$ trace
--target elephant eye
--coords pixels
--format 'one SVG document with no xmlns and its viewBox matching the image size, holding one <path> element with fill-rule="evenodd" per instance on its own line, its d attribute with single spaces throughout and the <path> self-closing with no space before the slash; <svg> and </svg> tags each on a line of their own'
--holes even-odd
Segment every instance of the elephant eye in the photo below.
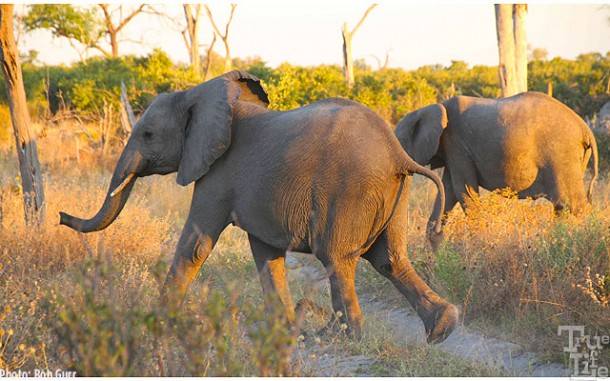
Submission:
<svg viewBox="0 0 610 381">
<path fill-rule="evenodd" d="M 149 140 L 151 139 L 153 135 L 152 132 L 148 131 L 145 131 L 144 134 L 144 138 L 145 140 Z"/>
</svg>

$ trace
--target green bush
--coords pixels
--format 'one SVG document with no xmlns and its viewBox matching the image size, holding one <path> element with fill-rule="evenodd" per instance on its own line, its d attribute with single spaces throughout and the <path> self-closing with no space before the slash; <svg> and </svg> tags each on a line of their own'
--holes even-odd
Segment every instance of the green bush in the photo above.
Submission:
<svg viewBox="0 0 610 381">
<path fill-rule="evenodd" d="M 436 254 L 435 274 L 442 280 L 448 291 L 452 300 L 457 301 L 465 301 L 468 290 L 472 286 L 471 282 L 474 280 L 472 274 L 467 273 L 465 262 L 456 249 L 449 245 L 443 244 Z"/>
<path fill-rule="evenodd" d="M 258 75 L 264 82 L 271 98 L 271 109 L 287 110 L 331 97 L 342 97 L 352 99 L 371 107 L 391 123 L 397 123 L 406 113 L 435 102 L 441 102 L 454 95 L 464 95 L 493 98 L 501 96 L 496 66 L 470 66 L 462 61 L 454 61 L 449 65 L 429 65 L 408 71 L 398 68 L 375 70 L 361 63 L 355 64 L 355 83 L 350 89 L 345 82 L 340 65 L 297 66 L 286 63 L 272 69 L 259 57 L 233 60 L 233 67 Z M 119 101 L 121 79 L 126 83 L 135 113 L 142 112 L 159 93 L 185 89 L 199 83 L 201 79 L 191 71 L 187 65 L 173 63 L 167 54 L 158 48 L 142 58 L 129 55 L 116 58 L 95 57 L 67 66 L 38 66 L 27 60 L 23 65 L 23 76 L 28 100 L 37 118 L 48 110 L 55 113 L 64 105 L 83 114 L 100 114 L 104 101 L 116 105 Z M 610 54 L 591 53 L 582 55 L 574 60 L 556 58 L 547 61 L 535 60 L 528 64 L 528 78 L 530 90 L 546 92 L 549 83 L 553 84 L 554 96 L 574 110 L 582 117 L 593 115 L 609 97 L 607 90 L 607 74 L 610 70 Z M 215 54 L 212 61 L 213 74 L 219 75 L 224 66 L 223 58 Z M 5 84 L 0 82 L 0 103 L 6 103 Z"/>
</svg>

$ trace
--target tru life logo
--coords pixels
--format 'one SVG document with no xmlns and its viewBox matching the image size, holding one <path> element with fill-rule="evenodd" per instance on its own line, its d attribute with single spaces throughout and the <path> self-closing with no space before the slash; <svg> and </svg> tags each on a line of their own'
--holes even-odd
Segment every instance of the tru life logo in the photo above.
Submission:
<svg viewBox="0 0 610 381">
<path fill-rule="evenodd" d="M 610 345 L 610 336 L 597 336 L 585 335 L 585 326 L 558 326 L 558 336 L 560 336 L 567 331 L 568 337 L 568 347 L 563 347 L 564 353 L 569 353 L 570 361 L 570 366 L 572 370 L 572 377 L 608 378 L 609 370 L 607 366 L 601 366 L 598 362 L 601 350 Z"/>
</svg>

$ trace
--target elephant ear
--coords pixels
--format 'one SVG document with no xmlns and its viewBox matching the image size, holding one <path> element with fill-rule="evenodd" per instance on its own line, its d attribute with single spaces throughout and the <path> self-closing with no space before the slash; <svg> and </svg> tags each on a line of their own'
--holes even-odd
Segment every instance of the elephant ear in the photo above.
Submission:
<svg viewBox="0 0 610 381">
<path fill-rule="evenodd" d="M 447 111 L 442 104 L 432 104 L 406 115 L 398 124 L 395 130 L 395 133 L 403 148 L 415 161 L 421 165 L 425 165 L 429 164 L 438 151 L 441 136 L 448 123 Z"/>
<path fill-rule="evenodd" d="M 177 183 L 183 186 L 197 180 L 206 174 L 214 162 L 225 153 L 231 142 L 231 125 L 233 118 L 232 109 L 238 101 L 242 101 L 254 103 L 266 108 L 269 103 L 266 91 L 262 87 L 258 78 L 250 74 L 240 71 L 233 71 L 194 87 L 183 94 L 182 104 L 178 106 L 182 111 L 188 114 L 188 122 L 186 123 L 185 136 L 181 161 L 178 168 Z"/>
</svg>

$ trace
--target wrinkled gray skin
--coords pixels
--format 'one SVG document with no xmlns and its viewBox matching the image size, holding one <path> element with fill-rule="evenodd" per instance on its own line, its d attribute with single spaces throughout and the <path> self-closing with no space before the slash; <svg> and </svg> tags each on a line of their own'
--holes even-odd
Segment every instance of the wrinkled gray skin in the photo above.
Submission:
<svg viewBox="0 0 610 381">
<path fill-rule="evenodd" d="M 459 201 L 463 208 L 470 187 L 476 193 L 480 187 L 491 190 L 509 187 L 521 197 L 544 197 L 550 200 L 558 211 L 567 207 L 576 214 L 586 212 L 590 207 L 585 196 L 584 175 L 589 158 L 593 153 L 594 173 L 587 195 L 589 200 L 598 170 L 597 147 L 595 139 L 589 128 L 579 116 L 562 103 L 542 93 L 528 92 L 501 99 L 491 99 L 457 96 L 439 104 L 431 105 L 406 115 L 396 127 L 395 133 L 407 153 L 421 165 L 431 164 L 432 169 L 445 167 L 442 179 L 447 198 L 444 209 L 438 197 L 431 216 L 436 216 L 439 211 L 449 212 Z M 435 224 L 435 219 L 430 217 L 429 227 Z"/>
<path fill-rule="evenodd" d="M 99 212 L 92 219 L 84 220 L 61 213 L 61 223 L 79 231 L 88 232 L 104 229 L 119 215 L 138 176 L 178 172 L 177 182 L 183 186 L 195 181 L 191 209 L 177 246 L 175 256 L 163 290 L 163 296 L 171 306 L 179 305 L 191 282 L 227 225 L 233 223 L 247 232 L 267 304 L 282 303 L 288 323 L 294 320 L 294 308 L 287 285 L 284 263 L 286 250 L 314 253 L 330 274 L 332 306 L 356 337 L 360 334 L 362 319 L 354 287 L 355 265 L 360 256 L 365 258 L 403 293 L 422 319 L 430 342 L 441 342 L 455 327 L 458 317 L 457 309 L 430 289 L 416 273 L 406 255 L 407 195 L 412 172 L 422 174 L 437 182 L 441 201 L 444 197 L 440 179 L 432 172 L 416 163 L 404 152 L 389 126 L 371 110 L 357 103 L 341 99 L 330 99 L 288 112 L 267 110 L 268 98 L 257 78 L 243 72 L 233 71 L 186 91 L 160 95 L 138 121 L 113 174 L 108 194 Z"/>
</svg>

